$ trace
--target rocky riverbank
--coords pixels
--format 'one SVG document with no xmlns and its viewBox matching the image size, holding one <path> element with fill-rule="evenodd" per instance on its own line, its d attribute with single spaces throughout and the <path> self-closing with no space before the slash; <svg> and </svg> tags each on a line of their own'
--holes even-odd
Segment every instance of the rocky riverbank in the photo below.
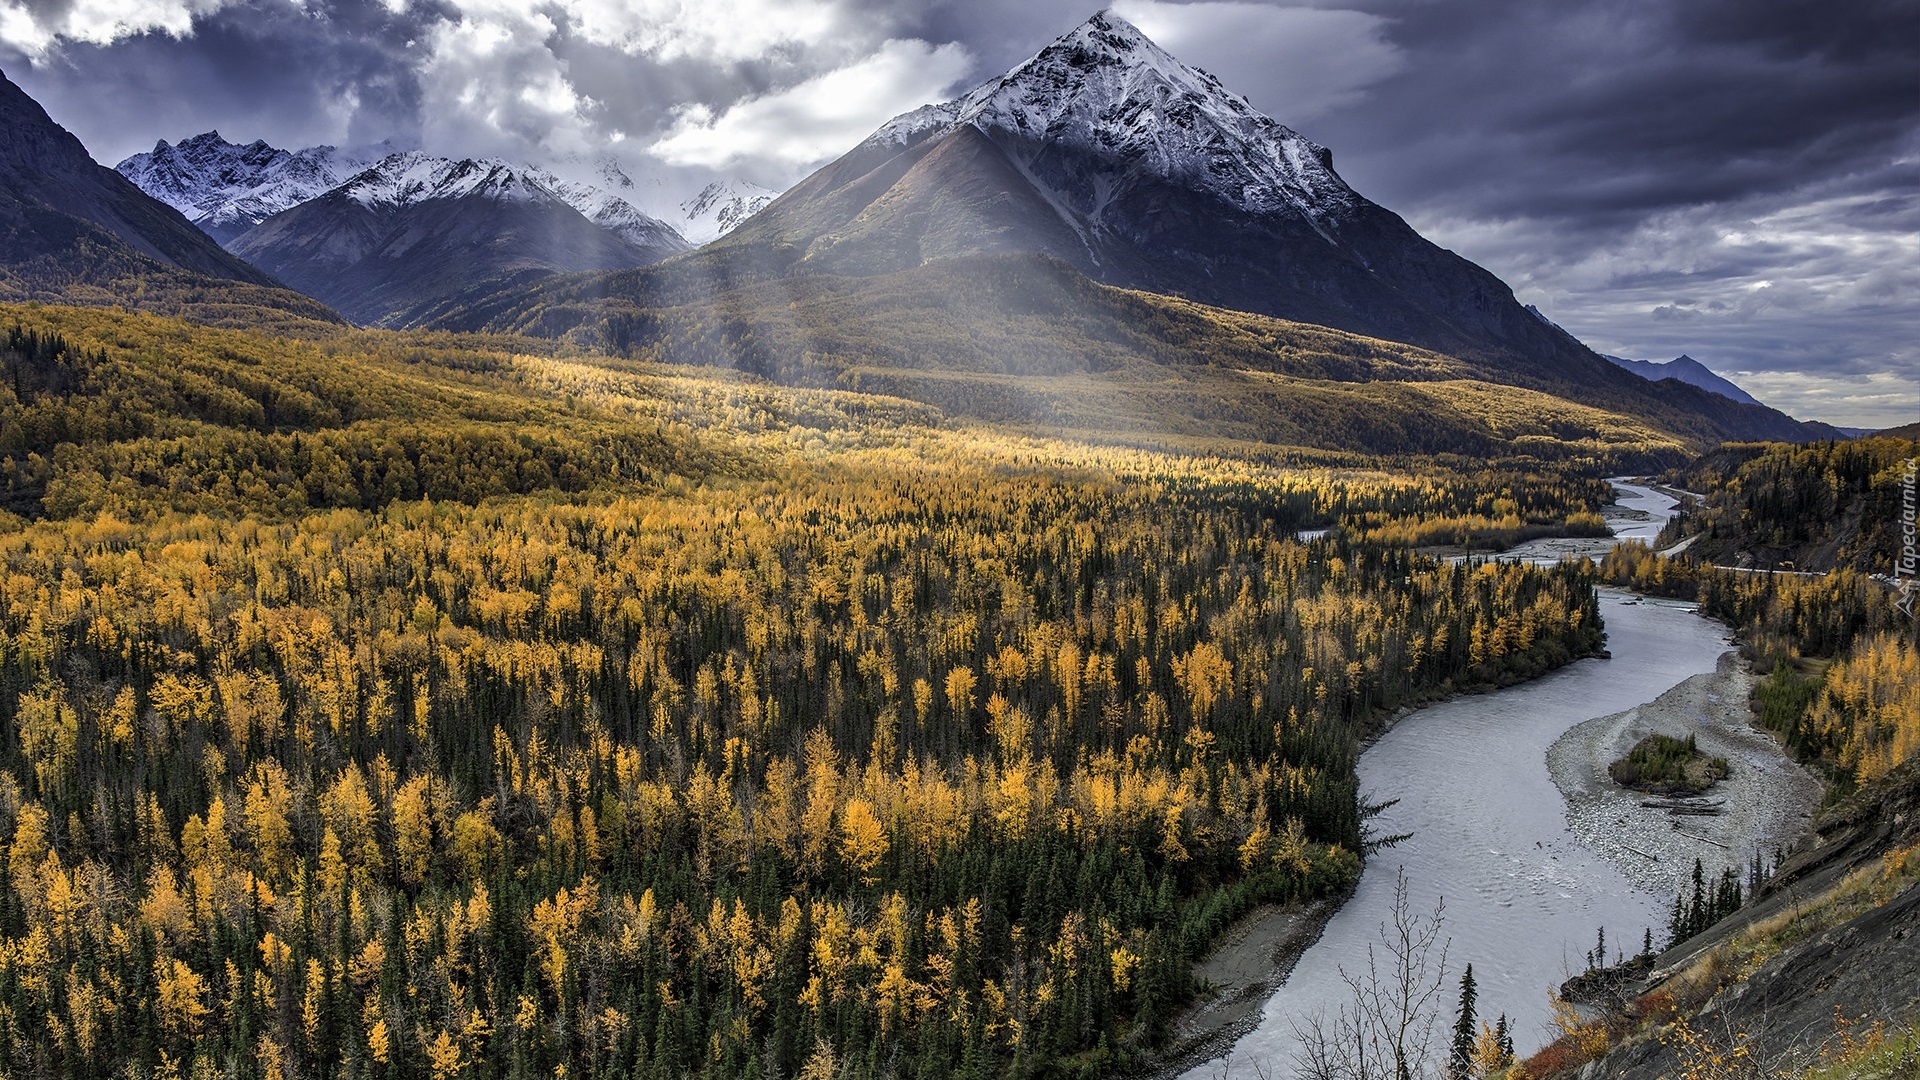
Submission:
<svg viewBox="0 0 1920 1080">
<path fill-rule="evenodd" d="M 1219 939 L 1210 953 L 1195 966 L 1195 976 L 1207 990 L 1176 1019 L 1168 1048 L 1143 1075 L 1160 1080 L 1173 1077 L 1222 1053 L 1258 1024 L 1265 1000 L 1285 982 L 1302 953 L 1318 939 L 1345 896 L 1325 898 L 1308 903 L 1264 906 L 1251 912 Z"/>
<path fill-rule="evenodd" d="M 1775 848 L 1787 848 L 1802 836 L 1822 794 L 1821 781 L 1789 758 L 1772 736 L 1751 726 L 1748 703 L 1754 679 L 1730 650 L 1714 672 L 1689 678 L 1650 703 L 1577 725 L 1560 737 L 1548 751 L 1549 771 L 1567 801 L 1566 817 L 1572 833 L 1664 900 L 1691 885 L 1691 869 L 1698 858 L 1712 875 L 1724 866 L 1743 867 L 1757 850 L 1771 860 Z M 1701 753 L 1728 760 L 1732 773 L 1694 802 L 1713 813 L 1676 813 L 1645 794 L 1620 787 L 1608 776 L 1607 765 L 1654 731 L 1680 737 L 1695 735 Z"/>
</svg>

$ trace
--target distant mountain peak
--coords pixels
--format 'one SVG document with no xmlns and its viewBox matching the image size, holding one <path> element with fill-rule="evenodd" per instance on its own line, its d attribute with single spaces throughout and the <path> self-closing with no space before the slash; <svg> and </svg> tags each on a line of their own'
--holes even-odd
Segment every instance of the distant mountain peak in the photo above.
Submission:
<svg viewBox="0 0 1920 1080">
<path fill-rule="evenodd" d="M 1708 368 L 1688 355 L 1683 354 L 1673 360 L 1661 362 L 1637 360 L 1608 355 L 1604 357 L 1617 366 L 1655 382 L 1672 379 L 1721 395 L 1742 404 L 1757 405 L 1763 404 L 1736 384 Z"/>
<path fill-rule="evenodd" d="M 730 232 L 777 198 L 779 193 L 744 180 L 730 179 L 712 182 L 694 196 L 680 204 L 681 230 L 688 240 L 696 244 L 706 243 Z"/>
<path fill-rule="evenodd" d="M 969 124 L 985 132 L 1030 144 L 1015 159 L 1034 179 L 1068 197 L 1071 208 L 1098 220 L 1107 198 L 1101 184 L 1074 191 L 1076 177 L 1051 174 L 1040 159 L 1059 149 L 1123 158 L 1132 169 L 1214 195 L 1246 212 L 1258 214 L 1289 210 L 1315 218 L 1351 206 L 1358 197 L 1333 170 L 1331 152 L 1265 115 L 1209 73 L 1181 62 L 1111 10 L 1099 12 L 1025 61 L 960 98 L 898 116 L 869 138 L 869 145 L 905 147 Z"/>
<path fill-rule="evenodd" d="M 124 159 L 115 169 L 150 195 L 175 208 L 214 238 L 224 244 L 271 216 L 330 189 L 367 164 L 359 155 L 342 152 L 331 146 L 312 147 L 295 152 L 275 148 L 261 138 L 243 146 L 227 142 L 216 129 L 171 144 L 160 139 L 153 151 Z"/>
<path fill-rule="evenodd" d="M 601 185 L 566 181 L 545 170 L 527 169 L 527 175 L 601 227 L 641 249 L 669 255 L 691 248 L 682 230 L 642 210 L 635 202 L 640 196 L 638 185 L 613 161 L 604 161 L 595 175 Z"/>
</svg>

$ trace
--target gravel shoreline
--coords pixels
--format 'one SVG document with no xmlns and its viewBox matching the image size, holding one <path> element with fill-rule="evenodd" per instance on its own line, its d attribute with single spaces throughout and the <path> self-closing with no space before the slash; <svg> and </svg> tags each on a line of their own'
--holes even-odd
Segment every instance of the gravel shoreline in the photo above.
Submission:
<svg viewBox="0 0 1920 1080">
<path fill-rule="evenodd" d="M 1236 1041 L 1259 1025 L 1266 1000 L 1285 982 L 1302 953 L 1316 942 L 1345 897 L 1340 895 L 1302 903 L 1263 906 L 1248 914 L 1218 940 L 1211 952 L 1195 966 L 1195 977 L 1214 989 L 1187 1007 L 1175 1021 L 1169 1046 L 1135 1076 L 1159 1080 L 1171 1080 L 1229 1050 Z"/>
<path fill-rule="evenodd" d="M 1823 792 L 1820 780 L 1790 758 L 1771 735 L 1750 725 L 1748 703 L 1755 679 L 1731 650 L 1722 656 L 1715 672 L 1689 678 L 1650 703 L 1585 722 L 1568 730 L 1548 750 L 1549 773 L 1566 800 L 1566 817 L 1570 830 L 1586 845 L 1603 855 L 1630 879 L 1665 902 L 1683 888 L 1690 890 L 1693 862 L 1699 858 L 1711 876 L 1728 865 L 1743 869 L 1757 850 L 1771 863 L 1773 850 L 1789 848 L 1802 836 Z M 1696 735 L 1701 752 L 1728 760 L 1732 774 L 1709 790 L 1700 801 L 1724 803 L 1718 816 L 1679 816 L 1640 804 L 1650 796 L 1618 787 L 1607 775 L 1607 765 L 1654 731 L 1676 736 Z"/>
</svg>

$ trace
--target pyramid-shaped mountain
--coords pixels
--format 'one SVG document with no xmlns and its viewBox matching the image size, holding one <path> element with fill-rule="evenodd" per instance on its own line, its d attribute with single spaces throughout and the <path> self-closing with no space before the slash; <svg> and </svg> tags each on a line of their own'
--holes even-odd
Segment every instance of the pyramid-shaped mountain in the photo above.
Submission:
<svg viewBox="0 0 1920 1080">
<path fill-rule="evenodd" d="M 1738 404 L 1692 387 L 1658 389 L 1613 365 L 1519 303 L 1495 275 L 1423 239 L 1404 221 L 1355 192 L 1333 170 L 1331 153 L 1260 113 L 1209 75 L 1177 61 L 1120 18 L 1103 11 L 1004 75 L 958 99 L 902 115 L 699 251 L 644 270 L 548 279 L 521 290 L 473 291 L 448 301 L 424 321 L 448 329 L 563 335 L 617 352 L 735 366 L 779 379 L 874 387 L 986 419 L 1066 415 L 1006 401 L 1046 393 L 1033 384 L 984 391 L 980 379 L 1131 378 L 1164 361 L 1176 368 L 1233 354 L 1240 313 L 1288 321 L 1263 328 L 1273 352 L 1249 366 L 1294 372 L 1284 341 L 1314 333 L 1307 323 L 1366 336 L 1352 349 L 1393 351 L 1395 341 L 1446 355 L 1445 374 L 1424 362 L 1356 380 L 1462 378 L 1541 391 L 1654 423 L 1689 440 L 1825 437 L 1773 410 Z M 1087 355 L 1090 342 L 1133 341 L 1120 357 Z M 1100 422 L 1131 430 L 1157 421 L 1129 416 Z M 1358 442 L 1360 446 L 1407 449 L 1397 435 Z M 1194 403 L 1193 415 L 1232 411 L 1230 402 Z M 1122 289 L 1181 299 L 1130 298 Z"/>
<path fill-rule="evenodd" d="M 886 273 L 954 256 L 987 252 L 1031 252 L 1060 258 L 1100 282 L 1174 294 L 1213 305 L 1300 320 L 1461 354 L 1493 353 L 1539 366 L 1548 377 L 1573 354 L 1587 367 L 1598 360 L 1565 334 L 1530 316 L 1496 276 L 1421 237 L 1399 217 L 1358 194 L 1334 172 L 1331 153 L 1257 110 L 1210 75 L 1180 62 L 1112 12 L 1101 12 L 1010 71 L 958 99 L 902 115 L 783 196 L 715 245 L 783 272 Z"/>
<path fill-rule="evenodd" d="M 1651 361 L 1630 359 L 1608 355 L 1606 359 L 1618 366 L 1653 382 L 1671 379 L 1715 393 L 1737 402 L 1754 405 L 1762 404 L 1748 392 L 1684 353 L 1672 361 Z"/>
</svg>

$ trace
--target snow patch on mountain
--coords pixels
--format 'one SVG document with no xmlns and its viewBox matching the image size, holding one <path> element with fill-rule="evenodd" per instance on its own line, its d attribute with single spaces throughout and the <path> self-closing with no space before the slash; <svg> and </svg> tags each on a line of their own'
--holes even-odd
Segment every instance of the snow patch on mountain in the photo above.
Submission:
<svg viewBox="0 0 1920 1080">
<path fill-rule="evenodd" d="M 725 235 L 778 197 L 779 193 L 744 180 L 733 179 L 711 183 L 695 196 L 679 205 L 681 233 L 694 244 L 704 244 Z"/>
<path fill-rule="evenodd" d="M 293 152 L 273 147 L 261 139 L 242 146 L 225 141 L 215 130 L 172 144 L 160 140 L 151 152 L 131 156 L 118 164 L 115 169 L 147 194 L 167 203 L 208 233 L 224 241 L 240 234 L 268 217 L 328 191 L 381 156 L 320 145 Z"/>
</svg>

